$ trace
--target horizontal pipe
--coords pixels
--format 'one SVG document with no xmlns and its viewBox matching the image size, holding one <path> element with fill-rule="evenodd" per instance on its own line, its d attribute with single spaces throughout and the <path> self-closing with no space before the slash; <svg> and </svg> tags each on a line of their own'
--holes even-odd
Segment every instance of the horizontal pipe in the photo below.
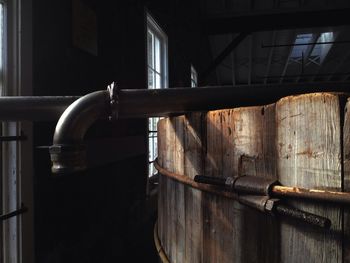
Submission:
<svg viewBox="0 0 350 263">
<path fill-rule="evenodd" d="M 349 90 L 350 83 L 316 83 L 304 85 L 275 85 L 226 86 L 214 87 L 186 88 L 175 88 L 151 90 L 129 90 L 127 89 L 118 91 L 118 118 L 159 117 L 166 116 L 194 111 L 205 111 L 228 108 L 258 105 L 263 105 L 276 102 L 279 99 L 286 96 L 314 92 L 340 92 Z"/>
<path fill-rule="evenodd" d="M 311 92 L 334 91 L 347 91 L 350 86 L 349 82 L 338 83 L 336 82 L 319 82 L 321 83 L 293 84 L 278 84 L 260 85 L 222 86 L 194 88 L 176 88 L 156 90 L 119 90 L 119 110 L 118 117 L 125 118 L 155 116 L 166 116 L 172 113 L 182 113 L 191 109 L 204 111 L 220 107 L 234 107 L 252 105 L 261 105 L 274 102 L 284 96 Z M 12 97 L 0 97 L 0 121 L 49 121 L 58 120 L 67 107 L 81 97 L 78 96 L 16 96 Z M 219 103 L 212 100 L 220 96 L 222 101 Z M 223 100 L 223 96 L 229 96 Z"/>
<path fill-rule="evenodd" d="M 0 97 L 0 120 L 5 121 L 20 121 L 24 120 L 31 121 L 42 121 L 57 120 L 62 114 L 69 105 L 79 98 L 78 96 L 22 96 L 10 97 Z"/>
</svg>

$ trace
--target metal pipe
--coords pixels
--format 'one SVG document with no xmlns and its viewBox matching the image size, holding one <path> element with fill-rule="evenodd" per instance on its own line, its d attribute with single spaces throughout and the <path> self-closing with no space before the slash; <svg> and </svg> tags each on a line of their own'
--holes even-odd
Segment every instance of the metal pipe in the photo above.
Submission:
<svg viewBox="0 0 350 263">
<path fill-rule="evenodd" d="M 316 74 L 305 74 L 301 75 L 301 77 L 311 77 L 315 76 L 318 77 L 335 76 L 343 76 L 350 75 L 350 72 L 345 72 L 347 73 L 332 73 Z M 291 78 L 300 77 L 300 74 L 298 75 L 286 75 L 282 76 L 278 75 L 262 76 L 257 76 L 258 78 L 263 79 L 277 79 L 282 77 L 285 78 Z"/>
<path fill-rule="evenodd" d="M 116 90 L 112 84 L 107 91 L 98 91 L 87 95 L 77 100 L 70 106 L 66 110 L 62 115 L 56 127 L 53 144 L 50 148 L 51 159 L 53 163 L 52 170 L 53 173 L 69 173 L 86 169 L 85 158 L 85 147 L 83 141 L 86 130 L 99 118 L 106 118 L 109 116 L 114 115 L 120 118 L 141 118 L 159 116 L 166 116 L 194 111 L 204 111 L 242 106 L 257 105 L 262 105 L 274 102 L 280 98 L 288 95 L 309 92 L 321 91 L 320 85 L 309 86 L 305 90 L 305 86 L 293 86 L 293 89 L 283 88 L 279 85 L 255 86 L 231 87 L 176 88 L 151 90 L 147 89 L 131 90 Z M 342 85 L 334 86 L 329 89 L 325 84 L 323 88 L 329 91 L 328 89 L 340 91 L 345 89 Z"/>
<path fill-rule="evenodd" d="M 42 121 L 57 120 L 62 114 L 69 105 L 79 98 L 78 96 L 51 96 L 53 97 L 45 96 L 39 97 L 29 96 L 11 97 L 5 96 L 7 97 L 0 97 L 0 120 L 5 121 L 18 121 L 22 120 L 35 121 Z"/>
<path fill-rule="evenodd" d="M 177 174 L 169 171 L 160 166 L 156 160 L 154 164 L 159 173 L 179 182 L 202 191 L 226 197 L 237 201 L 243 204 L 260 211 L 279 215 L 288 216 L 294 219 L 297 219 L 309 224 L 328 229 L 332 222 L 327 218 L 313 214 L 285 205 L 278 199 L 270 199 L 269 195 L 261 195 L 261 187 L 259 184 L 259 180 L 256 181 L 257 192 L 255 193 L 251 192 L 249 195 L 245 195 L 245 191 L 241 192 L 240 189 L 232 189 L 228 191 L 223 190 L 222 187 L 227 187 L 226 180 L 228 178 L 223 178 L 217 177 L 217 180 L 207 180 L 210 178 L 201 176 L 201 177 L 196 176 L 194 180 L 184 175 Z M 214 182 L 214 185 L 204 184 L 209 182 L 209 183 Z M 204 179 L 204 183 L 197 183 L 203 179 Z M 221 187 L 219 186 L 221 180 Z"/>
<path fill-rule="evenodd" d="M 226 106 L 243 106 L 257 104 L 271 103 L 284 96 L 310 92 L 335 91 L 347 91 L 350 85 L 350 82 L 318 82 L 320 83 L 294 84 L 287 84 L 249 85 L 204 87 L 194 89 L 180 88 L 161 90 L 120 90 L 120 108 L 118 116 L 121 118 L 140 117 L 144 117 L 142 113 L 139 109 L 132 109 L 127 105 L 145 108 L 139 103 L 144 103 L 142 98 L 138 97 L 153 92 L 162 95 L 146 95 L 154 101 L 147 104 L 153 104 L 155 108 L 161 103 L 160 99 L 164 99 L 163 92 L 169 93 L 167 100 L 174 104 L 181 95 L 177 95 L 178 91 L 185 92 L 187 108 L 189 104 L 192 108 L 190 100 L 197 100 L 198 95 L 207 101 L 211 101 L 211 97 L 230 95 L 231 101 L 227 98 Z M 59 119 L 66 108 L 81 96 L 22 96 L 0 97 L 0 121 L 50 121 Z M 205 104 L 203 101 L 203 110 L 210 110 L 210 108 L 205 108 Z M 158 116 L 154 112 L 152 116 Z M 190 98 L 187 96 L 195 96 Z M 213 109 L 215 108 L 208 104 Z"/>
<path fill-rule="evenodd" d="M 118 118 L 130 118 L 151 117 L 166 116 L 194 111 L 206 111 L 227 108 L 257 105 L 263 105 L 275 102 L 284 96 L 300 94 L 312 92 L 333 91 L 345 91 L 350 87 L 350 82 L 345 83 L 317 83 L 305 85 L 290 85 L 286 84 L 280 85 L 273 84 L 269 85 L 224 86 L 216 87 L 180 88 L 159 89 L 155 90 L 140 89 L 130 90 L 127 89 L 118 91 Z"/>
<path fill-rule="evenodd" d="M 107 117 L 111 114 L 110 99 L 110 91 L 96 91 L 80 98 L 70 105 L 64 112 L 57 123 L 53 140 L 53 146 L 50 147 L 50 151 L 51 159 L 53 163 L 52 168 L 52 173 L 69 173 L 86 169 L 86 156 L 85 147 L 82 141 L 87 130 L 97 119 Z"/>
<path fill-rule="evenodd" d="M 300 46 L 317 45 L 334 44 L 345 44 L 350 43 L 350 41 L 327 41 L 323 42 L 318 42 L 300 43 L 283 44 L 267 45 L 262 44 L 261 47 L 262 48 L 279 47 L 289 47 Z"/>
</svg>

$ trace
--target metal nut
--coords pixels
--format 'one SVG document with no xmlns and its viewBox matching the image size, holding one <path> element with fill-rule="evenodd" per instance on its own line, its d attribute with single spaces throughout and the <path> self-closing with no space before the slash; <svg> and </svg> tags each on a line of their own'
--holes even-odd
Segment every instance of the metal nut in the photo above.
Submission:
<svg viewBox="0 0 350 263">
<path fill-rule="evenodd" d="M 268 199 L 265 204 L 265 211 L 272 213 L 274 213 L 274 212 L 276 205 L 281 201 L 278 199 Z"/>
<path fill-rule="evenodd" d="M 225 182 L 225 186 L 228 188 L 232 189 L 235 181 L 236 180 L 232 177 L 227 177 Z"/>
</svg>

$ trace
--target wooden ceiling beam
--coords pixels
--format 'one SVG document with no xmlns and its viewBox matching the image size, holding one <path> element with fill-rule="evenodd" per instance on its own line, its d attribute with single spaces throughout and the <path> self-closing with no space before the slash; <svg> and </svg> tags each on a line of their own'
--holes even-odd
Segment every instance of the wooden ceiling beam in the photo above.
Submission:
<svg viewBox="0 0 350 263">
<path fill-rule="evenodd" d="M 252 32 L 291 29 L 311 28 L 331 26 L 350 25 L 350 21 L 349 16 L 350 12 L 350 8 L 345 8 L 341 9 L 332 9 L 324 10 L 284 12 L 260 13 L 251 13 L 244 15 L 230 15 L 232 16 L 223 15 L 204 19 L 202 23 L 204 33 L 209 35 L 224 34 L 228 34 L 238 32 Z"/>
</svg>

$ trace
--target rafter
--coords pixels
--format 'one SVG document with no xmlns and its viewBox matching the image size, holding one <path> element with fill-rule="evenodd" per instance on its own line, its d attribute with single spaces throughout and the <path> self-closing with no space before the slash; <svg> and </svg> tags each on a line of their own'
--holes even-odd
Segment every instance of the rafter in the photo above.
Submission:
<svg viewBox="0 0 350 263">
<path fill-rule="evenodd" d="M 268 63 L 266 69 L 265 76 L 268 76 L 270 71 L 271 64 L 274 50 L 274 47 L 272 47 L 269 52 L 268 61 Z M 273 31 L 272 36 L 272 41 L 270 42 L 275 43 L 276 37 L 276 31 Z M 264 79 L 264 84 L 268 83 L 267 82 L 267 78 Z"/>
<path fill-rule="evenodd" d="M 313 61 L 311 62 L 318 63 L 310 58 L 309 57 L 311 54 L 313 50 L 320 35 L 320 33 L 316 33 L 315 35 L 314 33 L 310 42 L 314 43 L 313 44 L 308 46 L 305 52 L 304 54 L 303 52 L 303 58 L 302 69 L 300 75 L 296 78 L 295 82 L 299 82 L 300 79 L 304 73 L 304 66 L 308 65 L 308 63 L 311 59 Z"/>
<path fill-rule="evenodd" d="M 286 74 L 290 59 L 291 53 L 292 55 L 293 47 L 290 47 L 287 59 L 286 60 L 283 70 L 281 75 L 280 80 L 279 82 L 282 83 L 285 75 Z M 293 37 L 294 35 L 293 39 L 295 39 L 296 35 L 294 32 Z"/>
<path fill-rule="evenodd" d="M 246 37 L 250 33 L 242 32 L 235 38 L 232 41 L 214 60 L 212 63 L 201 75 L 202 80 L 205 80 L 216 67 L 233 51 Z"/>
<path fill-rule="evenodd" d="M 312 28 L 330 26 L 349 25 L 350 21 L 349 16 L 350 8 L 344 8 L 342 9 L 327 9 L 308 11 L 302 11 L 298 10 L 280 13 L 273 12 L 267 13 L 257 12 L 246 15 L 217 16 L 212 18 L 206 18 L 202 23 L 205 34 L 225 34 L 237 32 L 251 32 L 290 29 L 305 28 Z"/>
<path fill-rule="evenodd" d="M 235 53 L 234 49 L 231 53 L 231 57 L 232 73 L 232 85 L 235 86 L 236 84 L 236 76 L 235 69 L 236 71 L 235 66 Z M 231 42 L 233 39 L 233 35 L 231 35 Z"/>
<path fill-rule="evenodd" d="M 253 35 L 250 35 L 249 40 L 249 46 L 248 50 L 249 54 L 248 55 L 249 59 L 248 74 L 248 85 L 251 85 L 252 79 L 253 61 L 252 63 L 253 57 Z"/>
<path fill-rule="evenodd" d="M 334 74 L 336 74 L 343 65 L 346 60 L 350 57 L 350 50 L 348 50 L 348 52 L 343 56 L 341 58 L 337 64 L 336 68 L 335 66 L 332 72 L 332 76 L 331 74 L 327 79 L 327 81 L 330 81 Z"/>
</svg>

